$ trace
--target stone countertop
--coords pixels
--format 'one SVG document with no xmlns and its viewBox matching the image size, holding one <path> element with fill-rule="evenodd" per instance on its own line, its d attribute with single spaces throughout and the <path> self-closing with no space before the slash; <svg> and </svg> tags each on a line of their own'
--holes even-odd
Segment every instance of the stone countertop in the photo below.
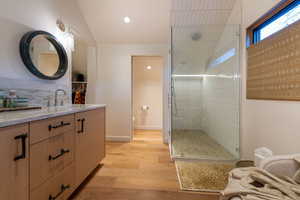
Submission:
<svg viewBox="0 0 300 200">
<path fill-rule="evenodd" d="M 54 107 L 44 108 L 37 110 L 14 111 L 0 113 L 0 128 L 11 126 L 19 124 L 26 123 L 33 121 L 41 120 L 60 116 L 82 112 L 96 109 L 106 107 L 106 105 L 68 105 L 66 106 Z"/>
</svg>

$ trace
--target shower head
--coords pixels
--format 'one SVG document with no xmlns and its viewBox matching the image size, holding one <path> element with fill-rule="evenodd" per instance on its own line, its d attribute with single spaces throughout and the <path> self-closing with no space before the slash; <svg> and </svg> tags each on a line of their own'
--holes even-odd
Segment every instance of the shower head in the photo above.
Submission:
<svg viewBox="0 0 300 200">
<path fill-rule="evenodd" d="M 202 36 L 201 33 L 197 32 L 195 34 L 194 32 L 191 36 L 191 38 L 193 41 L 197 41 L 200 40 Z"/>
</svg>

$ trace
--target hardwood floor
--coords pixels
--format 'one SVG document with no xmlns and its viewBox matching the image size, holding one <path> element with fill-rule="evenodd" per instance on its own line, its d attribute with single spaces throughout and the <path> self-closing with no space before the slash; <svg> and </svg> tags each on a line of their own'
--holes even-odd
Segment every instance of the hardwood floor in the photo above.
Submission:
<svg viewBox="0 0 300 200">
<path fill-rule="evenodd" d="M 135 133 L 133 142 L 129 143 L 123 143 L 111 142 L 107 143 L 107 155 L 103 162 L 103 166 L 91 176 L 90 180 L 84 185 L 79 193 L 74 199 L 79 200 L 164 200 L 217 200 L 219 195 L 213 194 L 182 192 L 180 190 L 175 167 L 174 162 L 170 160 L 168 145 L 163 144 L 161 131 L 136 131 Z"/>
</svg>

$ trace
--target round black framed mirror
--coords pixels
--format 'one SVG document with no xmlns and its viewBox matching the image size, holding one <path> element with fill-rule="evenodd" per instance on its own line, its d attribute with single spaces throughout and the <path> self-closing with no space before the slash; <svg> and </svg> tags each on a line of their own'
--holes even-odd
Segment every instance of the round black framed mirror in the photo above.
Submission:
<svg viewBox="0 0 300 200">
<path fill-rule="evenodd" d="M 56 80 L 64 76 L 68 69 L 68 59 L 67 54 L 63 46 L 56 38 L 56 37 L 49 33 L 44 31 L 32 31 L 25 34 L 22 38 L 20 42 L 20 52 L 22 60 L 28 70 L 33 74 L 38 77 L 42 79 L 51 80 Z"/>
</svg>

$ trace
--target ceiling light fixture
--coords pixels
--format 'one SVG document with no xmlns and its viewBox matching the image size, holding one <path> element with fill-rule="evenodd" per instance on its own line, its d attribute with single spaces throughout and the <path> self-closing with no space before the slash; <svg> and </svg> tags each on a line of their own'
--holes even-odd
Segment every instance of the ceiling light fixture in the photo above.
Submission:
<svg viewBox="0 0 300 200">
<path fill-rule="evenodd" d="M 152 66 L 147 66 L 147 69 L 150 70 L 152 69 Z"/>
<path fill-rule="evenodd" d="M 128 24 L 129 22 L 130 24 L 131 20 L 127 15 L 125 18 L 124 16 L 124 23 Z"/>
</svg>

